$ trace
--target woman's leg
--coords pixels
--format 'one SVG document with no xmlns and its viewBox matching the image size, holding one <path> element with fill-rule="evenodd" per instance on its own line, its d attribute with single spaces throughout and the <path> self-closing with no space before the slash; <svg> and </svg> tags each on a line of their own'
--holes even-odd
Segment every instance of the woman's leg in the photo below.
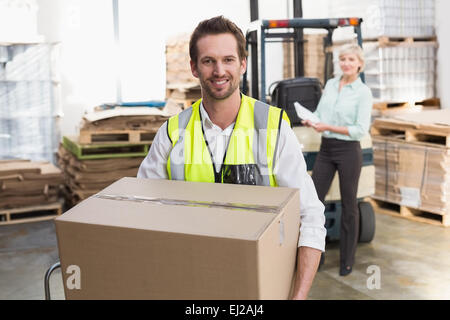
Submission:
<svg viewBox="0 0 450 320">
<path fill-rule="evenodd" d="M 353 267 L 356 249 L 359 233 L 359 211 L 357 201 L 358 184 L 362 165 L 362 151 L 359 143 L 349 142 L 339 154 L 338 165 L 338 172 L 339 176 L 342 210 L 340 234 L 340 259 L 341 267 Z"/>
<path fill-rule="evenodd" d="M 316 158 L 312 172 L 312 179 L 314 183 L 317 193 L 319 200 L 323 203 L 326 195 L 328 192 L 337 169 L 335 164 L 332 162 L 331 158 L 326 151 L 321 148 L 321 149 Z"/>
<path fill-rule="evenodd" d="M 312 174 L 312 179 L 314 183 L 319 200 L 323 203 L 326 195 L 328 192 L 337 169 L 335 164 L 331 161 L 331 152 L 325 146 L 326 144 L 322 143 L 321 149 L 316 158 L 313 169 Z M 319 268 L 324 264 L 325 258 L 324 252 L 323 254 L 322 252 Z"/>
</svg>

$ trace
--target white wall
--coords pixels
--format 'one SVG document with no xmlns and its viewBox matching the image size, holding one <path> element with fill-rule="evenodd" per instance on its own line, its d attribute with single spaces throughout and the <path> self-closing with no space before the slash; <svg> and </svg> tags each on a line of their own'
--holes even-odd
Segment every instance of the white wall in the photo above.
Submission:
<svg viewBox="0 0 450 320">
<path fill-rule="evenodd" d="M 441 108 L 450 108 L 450 58 L 450 38 L 449 34 L 450 26 L 450 20 L 448 15 L 450 11 L 450 1 L 446 0 L 435 0 L 436 16 L 436 32 L 439 44 L 437 59 L 437 95 L 441 100 Z"/>
<path fill-rule="evenodd" d="M 328 18 L 329 16 L 329 2 L 332 0 L 303 0 L 302 5 L 303 13 L 303 17 L 306 18 Z M 292 3 L 290 3 L 289 7 L 291 8 L 293 7 Z M 292 0 L 289 1 L 292 2 Z"/>
<path fill-rule="evenodd" d="M 38 32 L 45 36 L 47 42 L 60 42 L 60 57 L 61 101 L 63 116 L 61 123 L 61 130 L 63 135 L 75 135 L 84 111 L 95 106 L 115 99 L 115 83 L 113 47 L 112 21 L 112 9 L 110 0 L 38 0 Z"/>
</svg>

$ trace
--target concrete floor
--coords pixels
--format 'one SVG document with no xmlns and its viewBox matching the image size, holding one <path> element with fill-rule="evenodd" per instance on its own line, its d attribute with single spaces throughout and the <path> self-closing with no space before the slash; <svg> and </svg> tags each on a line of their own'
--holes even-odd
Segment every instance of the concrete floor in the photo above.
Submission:
<svg viewBox="0 0 450 320">
<path fill-rule="evenodd" d="M 325 264 L 317 274 L 310 292 L 309 299 L 450 299 L 450 229 L 406 220 L 377 213 L 376 218 L 377 227 L 375 238 L 370 244 L 360 244 L 357 249 L 356 262 L 350 275 L 343 277 L 338 276 L 339 243 L 328 243 Z M 0 300 L 15 299 L 44 299 L 44 288 L 43 281 L 45 272 L 50 265 L 59 260 L 54 226 L 52 221 L 5 226 L 0 226 Z M 64 299 L 61 273 L 59 269 L 53 273 L 50 281 L 52 299 Z M 378 266 L 380 271 L 380 289 L 368 289 L 367 283 L 372 274 L 367 273 L 368 266 Z"/>
</svg>

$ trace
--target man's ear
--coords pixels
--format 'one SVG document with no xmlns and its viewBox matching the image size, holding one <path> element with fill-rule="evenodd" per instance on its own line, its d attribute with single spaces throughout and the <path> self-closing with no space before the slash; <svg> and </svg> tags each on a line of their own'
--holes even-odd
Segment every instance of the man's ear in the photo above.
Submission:
<svg viewBox="0 0 450 320">
<path fill-rule="evenodd" d="M 241 68 L 240 72 L 242 76 L 245 72 L 247 67 L 247 60 L 245 57 L 241 62 Z"/>
<path fill-rule="evenodd" d="M 190 64 L 192 75 L 196 78 L 198 78 L 198 74 L 196 64 L 194 61 L 190 60 Z"/>
</svg>

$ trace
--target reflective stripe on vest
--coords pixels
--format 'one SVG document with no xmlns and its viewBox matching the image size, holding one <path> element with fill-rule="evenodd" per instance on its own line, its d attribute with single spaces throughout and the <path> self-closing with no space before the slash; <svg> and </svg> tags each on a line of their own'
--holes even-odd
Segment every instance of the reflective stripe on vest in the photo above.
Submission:
<svg viewBox="0 0 450 320">
<path fill-rule="evenodd" d="M 169 138 L 172 142 L 173 148 L 170 153 L 167 165 L 169 179 L 178 180 L 209 182 L 224 182 L 253 184 L 271 186 L 277 185 L 273 171 L 281 121 L 285 119 L 289 124 L 288 116 L 278 108 L 270 106 L 247 96 L 241 94 L 241 104 L 234 128 L 227 147 L 222 167 L 217 175 L 211 154 L 204 136 L 200 108 L 201 99 L 197 101 L 189 108 L 168 120 L 167 129 Z"/>
</svg>

